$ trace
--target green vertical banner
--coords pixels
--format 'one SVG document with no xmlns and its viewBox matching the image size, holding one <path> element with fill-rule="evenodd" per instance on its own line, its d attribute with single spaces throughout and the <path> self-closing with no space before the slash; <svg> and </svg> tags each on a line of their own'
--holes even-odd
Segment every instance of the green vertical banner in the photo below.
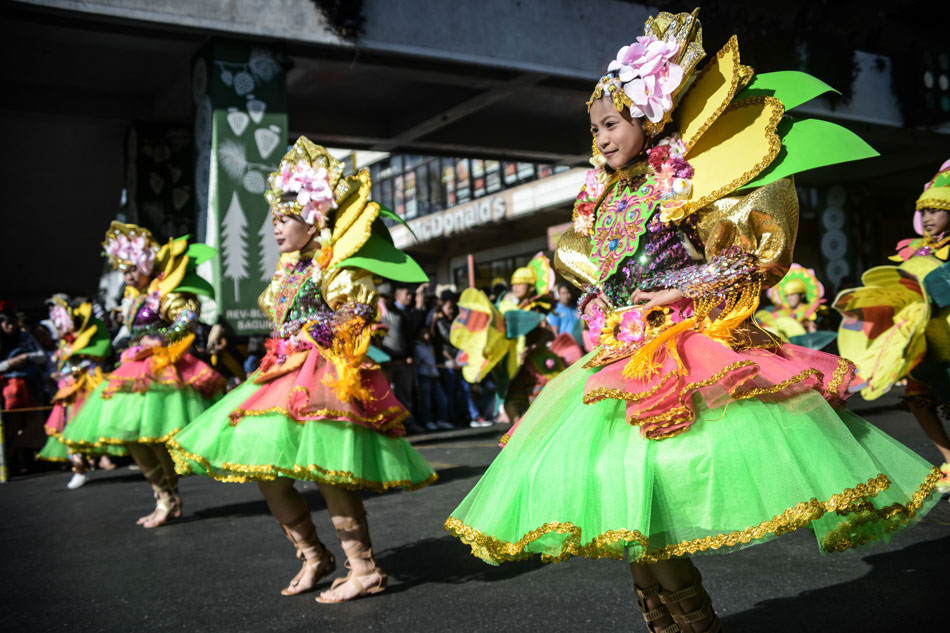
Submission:
<svg viewBox="0 0 950 633">
<path fill-rule="evenodd" d="M 271 324 L 257 306 L 257 299 L 275 271 L 279 254 L 263 194 L 267 187 L 267 175 L 276 168 L 287 148 L 287 103 L 286 74 L 277 53 L 270 48 L 239 41 L 212 39 L 201 50 L 195 60 L 192 73 L 195 108 L 195 196 L 197 204 L 197 239 L 219 250 L 218 255 L 199 270 L 214 285 L 216 300 L 202 305 L 202 319 L 211 323 L 223 317 L 238 335 L 267 333 Z"/>
<path fill-rule="evenodd" d="M 162 243 L 173 237 L 195 233 L 194 170 L 194 141 L 187 127 L 153 123 L 135 123 L 129 128 L 126 145 L 126 180 L 127 202 L 126 213 L 128 220 L 145 227 Z"/>
</svg>

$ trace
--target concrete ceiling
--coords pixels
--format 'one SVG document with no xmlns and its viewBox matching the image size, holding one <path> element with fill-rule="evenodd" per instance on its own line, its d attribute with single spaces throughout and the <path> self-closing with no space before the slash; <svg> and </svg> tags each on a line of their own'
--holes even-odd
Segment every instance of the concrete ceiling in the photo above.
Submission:
<svg viewBox="0 0 950 633">
<path fill-rule="evenodd" d="M 192 56 L 216 30 L 199 26 L 181 26 L 18 3 L 0 3 L 0 75 L 4 95 L 0 102 L 0 171 L 6 199 L 0 241 L 4 269 L 29 261 L 29 275 L 4 277 L 0 296 L 13 296 L 28 305 L 37 305 L 52 292 L 91 293 L 101 270 L 98 245 L 107 222 L 115 216 L 123 183 L 125 132 L 132 122 L 155 121 L 190 125 L 192 114 L 190 70 Z M 574 70 L 560 74 L 534 63 L 519 69 L 469 61 L 454 53 L 444 58 L 398 51 L 335 45 L 317 40 L 279 42 L 291 63 L 288 78 L 291 135 L 304 134 L 327 145 L 385 151 L 500 158 L 566 164 L 584 164 L 589 149 L 585 102 L 598 68 L 583 78 Z M 851 124 L 886 156 L 801 177 L 798 182 L 820 184 L 891 177 L 923 182 L 945 157 L 945 140 L 930 133 Z"/>
</svg>

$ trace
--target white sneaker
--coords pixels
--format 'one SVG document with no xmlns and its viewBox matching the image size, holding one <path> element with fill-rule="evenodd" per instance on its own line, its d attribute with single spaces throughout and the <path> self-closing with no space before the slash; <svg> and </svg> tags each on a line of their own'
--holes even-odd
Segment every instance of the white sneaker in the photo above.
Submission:
<svg viewBox="0 0 950 633">
<path fill-rule="evenodd" d="M 88 478 L 87 474 L 81 473 L 74 473 L 72 477 L 67 484 L 67 489 L 76 489 L 82 486 L 87 482 Z"/>
</svg>

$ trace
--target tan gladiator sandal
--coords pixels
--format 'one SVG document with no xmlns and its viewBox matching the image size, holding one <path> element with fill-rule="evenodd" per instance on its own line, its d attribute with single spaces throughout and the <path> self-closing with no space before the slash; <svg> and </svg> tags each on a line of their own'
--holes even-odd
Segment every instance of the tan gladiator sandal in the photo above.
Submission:
<svg viewBox="0 0 950 633">
<path fill-rule="evenodd" d="M 281 590 L 281 594 L 285 596 L 297 595 L 312 590 L 320 579 L 334 572 L 336 568 L 335 559 L 331 553 L 324 547 L 318 537 L 308 509 L 299 517 L 288 524 L 280 524 L 281 528 L 296 550 L 296 557 L 304 562 L 300 570 L 287 587 Z M 307 574 L 312 574 L 312 580 L 309 586 L 300 586 Z"/>
<path fill-rule="evenodd" d="M 158 465 L 147 472 L 142 472 L 143 475 L 153 488 L 153 495 L 157 499 L 157 486 L 161 481 L 161 477 L 153 482 L 153 478 L 161 471 L 161 465 Z M 149 514 L 139 518 L 136 522 L 137 525 L 144 525 L 158 510 L 158 504 L 156 500 L 156 508 Z"/>
<path fill-rule="evenodd" d="M 350 518 L 333 518 L 341 544 L 348 559 L 345 563 L 346 568 L 350 570 L 345 577 L 336 579 L 331 585 L 330 592 L 348 583 L 354 585 L 358 593 L 350 598 L 340 599 L 325 598 L 326 592 L 317 597 L 316 601 L 325 604 L 336 604 L 378 593 L 384 591 L 389 577 L 380 570 L 373 556 L 372 546 L 369 537 L 368 526 L 365 513 L 360 519 Z M 369 561 L 371 567 L 359 572 L 354 571 L 351 564 L 351 560 Z M 365 579 L 373 577 L 374 581 L 365 583 L 360 579 Z"/>
<path fill-rule="evenodd" d="M 142 519 L 140 524 L 147 529 L 159 527 L 182 516 L 182 503 L 176 484 L 170 484 L 167 476 L 163 475 L 153 486 L 154 496 L 156 500 L 156 509 L 149 516 Z M 157 517 L 160 513 L 164 513 L 164 519 L 159 521 Z"/>
<path fill-rule="evenodd" d="M 669 610 L 662 602 L 659 597 L 661 590 L 659 583 L 646 588 L 642 588 L 634 583 L 635 590 L 638 597 L 638 604 L 644 618 L 647 628 L 650 633 L 680 633 L 680 628 L 674 621 Z M 670 623 L 662 628 L 656 628 L 659 626 L 658 622 L 664 620 Z M 653 608 L 649 608 L 648 601 L 659 605 Z"/>
<path fill-rule="evenodd" d="M 697 569 L 695 579 L 689 587 L 675 592 L 669 592 L 661 591 L 659 595 L 660 599 L 666 607 L 681 633 L 721 633 L 722 629 L 720 621 L 712 607 L 712 602 L 710 597 L 703 587 L 701 575 Z M 699 607 L 687 612 L 679 605 L 683 601 L 697 597 L 701 598 Z M 697 628 L 711 616 L 711 621 L 703 628 Z"/>
</svg>

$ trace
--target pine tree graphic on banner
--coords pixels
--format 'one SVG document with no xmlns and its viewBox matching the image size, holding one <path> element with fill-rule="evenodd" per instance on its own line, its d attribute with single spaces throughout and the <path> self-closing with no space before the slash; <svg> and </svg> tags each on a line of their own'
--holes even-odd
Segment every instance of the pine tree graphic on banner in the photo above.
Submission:
<svg viewBox="0 0 950 633">
<path fill-rule="evenodd" d="M 279 248 L 273 235 L 273 231 L 274 227 L 270 213 L 265 216 L 263 223 L 258 232 L 260 239 L 260 259 L 259 263 L 260 277 L 260 281 L 270 281 L 275 273 L 280 255 Z"/>
<path fill-rule="evenodd" d="M 238 198 L 237 192 L 233 192 L 231 201 L 222 223 L 221 240 L 224 267 L 223 276 L 234 281 L 234 301 L 240 301 L 240 293 L 239 286 L 240 280 L 248 278 L 247 264 L 246 237 L 247 220 Z"/>
</svg>

